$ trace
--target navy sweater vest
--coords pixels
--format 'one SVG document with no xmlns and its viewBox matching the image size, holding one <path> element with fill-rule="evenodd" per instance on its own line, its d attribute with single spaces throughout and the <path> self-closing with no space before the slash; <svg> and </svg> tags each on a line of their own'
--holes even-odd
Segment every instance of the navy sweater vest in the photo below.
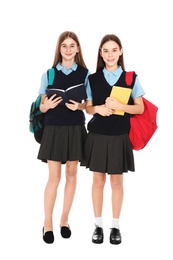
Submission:
<svg viewBox="0 0 173 260">
<path fill-rule="evenodd" d="M 78 125 L 85 124 L 85 116 L 83 111 L 79 110 L 73 111 L 69 109 L 64 105 L 59 105 L 53 109 L 50 109 L 46 112 L 45 117 L 45 125 Z M 87 69 L 79 65 L 78 64 L 77 70 L 72 72 L 69 75 L 65 75 L 62 71 L 58 71 L 55 67 L 55 76 L 54 81 L 52 86 L 48 86 L 48 88 L 57 88 L 64 89 L 64 90 L 71 86 L 79 84 L 84 83 L 85 79 L 87 75 L 88 71 Z"/>
<path fill-rule="evenodd" d="M 91 120 L 88 123 L 87 127 L 88 131 L 100 134 L 107 135 L 118 135 L 125 134 L 129 133 L 130 127 L 130 114 L 126 113 L 125 112 L 124 116 L 119 115 L 115 115 L 107 116 L 104 117 L 98 114 L 95 114 Z M 95 106 L 104 104 L 106 99 L 110 94 L 112 88 L 107 82 L 102 71 L 93 74 L 89 76 L 89 80 L 91 88 L 93 99 L 93 105 Z M 133 79 L 131 85 L 127 85 L 125 81 L 125 71 L 123 71 L 119 79 L 118 80 L 115 85 L 127 88 L 133 88 L 136 77 L 136 75 L 134 72 Z M 128 104 L 132 104 L 133 100 L 130 97 Z"/>
</svg>

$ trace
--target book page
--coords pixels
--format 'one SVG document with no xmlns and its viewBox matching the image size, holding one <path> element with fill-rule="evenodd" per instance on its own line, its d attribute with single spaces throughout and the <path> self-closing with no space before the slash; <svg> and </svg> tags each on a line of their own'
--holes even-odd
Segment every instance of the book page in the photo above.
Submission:
<svg viewBox="0 0 173 260">
<path fill-rule="evenodd" d="M 83 85 L 83 83 L 79 84 L 78 84 L 70 87 L 65 90 L 67 91 L 72 89 Z"/>
</svg>

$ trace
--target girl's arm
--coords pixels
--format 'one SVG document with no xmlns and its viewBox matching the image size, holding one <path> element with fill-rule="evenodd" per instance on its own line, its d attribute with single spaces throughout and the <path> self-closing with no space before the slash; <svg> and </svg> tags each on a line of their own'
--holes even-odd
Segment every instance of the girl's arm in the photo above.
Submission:
<svg viewBox="0 0 173 260">
<path fill-rule="evenodd" d="M 86 112 L 91 115 L 97 114 L 96 113 L 101 115 L 102 116 L 109 116 L 113 114 L 113 110 L 109 108 L 107 108 L 105 104 L 101 105 L 93 106 L 93 104 L 91 100 L 87 100 L 86 103 Z"/>
<path fill-rule="evenodd" d="M 108 97 L 106 100 L 106 107 L 109 108 L 113 109 L 114 110 L 120 110 L 130 114 L 142 114 L 144 111 L 144 106 L 143 101 L 141 96 L 139 97 L 134 99 L 134 104 L 132 105 L 124 104 L 120 103 L 117 99 Z"/>
</svg>

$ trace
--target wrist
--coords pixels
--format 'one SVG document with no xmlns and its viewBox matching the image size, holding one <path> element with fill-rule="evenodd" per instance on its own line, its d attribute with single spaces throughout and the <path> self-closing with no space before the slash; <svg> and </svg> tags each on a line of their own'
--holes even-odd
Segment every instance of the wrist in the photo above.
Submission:
<svg viewBox="0 0 173 260">
<path fill-rule="evenodd" d="M 94 113 L 99 113 L 99 106 L 98 105 L 94 107 Z"/>
<path fill-rule="evenodd" d="M 43 113 L 45 113 L 47 110 L 44 105 L 45 104 L 41 104 L 40 107 L 40 111 Z"/>
<path fill-rule="evenodd" d="M 86 106 L 86 104 L 84 103 L 78 103 L 78 108 L 76 109 L 80 110 L 84 110 Z"/>
</svg>

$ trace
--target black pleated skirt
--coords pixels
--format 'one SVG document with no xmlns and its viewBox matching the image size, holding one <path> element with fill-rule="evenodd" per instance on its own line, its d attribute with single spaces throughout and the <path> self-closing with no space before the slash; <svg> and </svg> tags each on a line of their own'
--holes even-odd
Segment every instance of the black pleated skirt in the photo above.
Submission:
<svg viewBox="0 0 173 260">
<path fill-rule="evenodd" d="M 111 136 L 103 135 L 92 133 L 88 133 L 84 149 L 82 161 L 80 165 L 82 166 L 86 166 L 90 171 L 94 171 L 99 172 L 111 174 L 121 174 L 125 172 L 131 171 L 135 171 L 134 161 L 134 157 L 132 147 L 129 139 L 128 134 L 125 134 L 117 136 Z"/>
<path fill-rule="evenodd" d="M 87 135 L 86 127 L 83 125 L 78 125 L 76 126 L 47 126 L 45 127 L 40 147 L 37 158 L 43 161 L 43 162 L 47 162 L 47 160 L 59 161 L 63 163 L 63 165 L 67 161 L 77 161 L 81 162 L 83 150 Z"/>
</svg>

